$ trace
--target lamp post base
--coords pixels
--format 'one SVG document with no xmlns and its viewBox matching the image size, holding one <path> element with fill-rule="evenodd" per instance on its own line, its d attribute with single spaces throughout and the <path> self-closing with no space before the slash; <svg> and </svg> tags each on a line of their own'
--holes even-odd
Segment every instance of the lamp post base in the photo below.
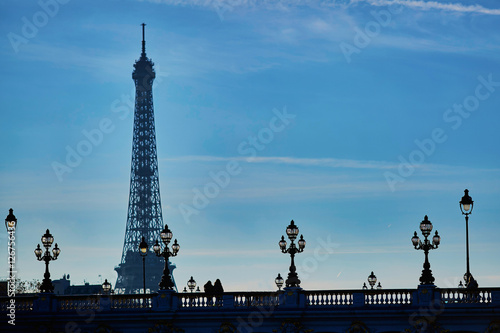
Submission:
<svg viewBox="0 0 500 333">
<path fill-rule="evenodd" d="M 285 281 L 286 285 L 287 288 L 292 287 L 300 287 L 300 284 L 301 282 L 296 273 L 292 274 L 293 273 L 289 273 L 287 280 Z"/>
</svg>

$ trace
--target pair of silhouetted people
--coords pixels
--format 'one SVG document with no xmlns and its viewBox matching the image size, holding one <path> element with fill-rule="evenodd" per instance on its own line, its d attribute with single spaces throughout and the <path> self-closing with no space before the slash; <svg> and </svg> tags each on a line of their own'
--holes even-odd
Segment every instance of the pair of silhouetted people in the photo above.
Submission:
<svg viewBox="0 0 500 333">
<path fill-rule="evenodd" d="M 212 282 L 209 280 L 204 286 L 204 290 L 206 294 L 213 295 L 222 295 L 224 291 L 220 280 L 218 278 L 214 283 L 212 286 Z"/>
</svg>

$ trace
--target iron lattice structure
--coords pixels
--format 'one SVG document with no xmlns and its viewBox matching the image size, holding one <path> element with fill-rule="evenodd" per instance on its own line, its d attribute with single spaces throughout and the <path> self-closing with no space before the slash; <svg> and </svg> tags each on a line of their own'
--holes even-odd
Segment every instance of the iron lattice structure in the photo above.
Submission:
<svg viewBox="0 0 500 333">
<path fill-rule="evenodd" d="M 136 89 L 132 153 L 130 187 L 127 222 L 121 262 L 115 269 L 118 275 L 115 287 L 115 292 L 128 293 L 139 292 L 143 287 L 143 267 L 142 258 L 139 252 L 139 245 L 143 236 L 151 249 L 156 240 L 160 240 L 160 233 L 163 228 L 163 223 L 160 193 L 153 103 L 152 88 L 155 77 L 154 64 L 146 55 L 144 33 L 145 23 L 142 28 L 143 37 L 141 58 L 135 62 L 132 76 Z M 156 292 L 163 272 L 164 260 L 150 252 L 146 257 L 145 269 L 146 273 L 146 288 Z M 171 264 L 171 270 L 176 267 Z"/>
</svg>

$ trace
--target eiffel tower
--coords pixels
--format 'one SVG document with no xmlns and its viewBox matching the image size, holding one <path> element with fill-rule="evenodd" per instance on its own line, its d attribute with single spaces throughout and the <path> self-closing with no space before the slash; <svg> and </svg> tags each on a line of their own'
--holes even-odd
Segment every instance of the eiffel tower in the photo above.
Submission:
<svg viewBox="0 0 500 333">
<path fill-rule="evenodd" d="M 159 289 L 158 285 L 162 276 L 164 264 L 164 259 L 155 255 L 151 250 L 154 243 L 160 239 L 160 233 L 163 228 L 163 223 L 160 194 L 153 103 L 152 88 L 155 77 L 154 64 L 151 59 L 147 58 L 145 48 L 145 24 L 142 23 L 142 52 L 139 60 L 135 62 L 132 76 L 136 88 L 133 139 L 129 198 L 127 222 L 123 250 L 120 264 L 114 268 L 118 275 L 115 287 L 115 293 L 137 293 L 143 289 L 143 267 L 142 258 L 139 252 L 139 246 L 143 236 L 150 248 L 145 263 L 146 288 L 153 292 Z M 169 263 L 171 273 L 175 266 Z"/>
</svg>

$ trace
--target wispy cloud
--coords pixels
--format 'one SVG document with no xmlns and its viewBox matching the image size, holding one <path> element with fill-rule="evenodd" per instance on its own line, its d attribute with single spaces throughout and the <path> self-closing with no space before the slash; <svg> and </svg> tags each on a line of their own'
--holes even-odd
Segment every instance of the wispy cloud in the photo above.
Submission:
<svg viewBox="0 0 500 333">
<path fill-rule="evenodd" d="M 500 9 L 494 9 L 486 8 L 482 6 L 477 4 L 471 5 L 466 5 L 459 3 L 444 3 L 436 1 L 403 0 L 353 0 L 352 3 L 361 2 L 365 2 L 371 5 L 376 6 L 382 6 L 399 5 L 419 10 L 439 10 L 452 12 L 467 13 L 471 13 L 493 15 L 500 15 Z"/>
<path fill-rule="evenodd" d="M 483 14 L 490 15 L 500 15 L 500 9 L 493 9 L 484 7 L 478 4 L 468 5 L 457 2 L 447 2 L 415 0 L 337 0 L 333 1 L 317 0 L 265 0 L 261 1 L 253 0 L 161 0 L 148 0 L 151 2 L 179 6 L 189 6 L 211 8 L 228 11 L 238 8 L 260 8 L 284 10 L 290 8 L 302 6 L 319 7 L 338 7 L 345 8 L 362 3 L 365 3 L 374 6 L 380 6 L 401 5 L 412 9 L 425 11 L 434 10 L 438 10 L 450 12 Z"/>
<path fill-rule="evenodd" d="M 399 165 L 391 163 L 378 161 L 368 161 L 344 159 L 326 158 L 306 158 L 284 157 L 257 157 L 250 159 L 247 157 L 240 156 L 232 157 L 225 157 L 202 155 L 195 156 L 183 156 L 163 159 L 163 160 L 173 162 L 226 162 L 232 160 L 240 162 L 244 162 L 260 164 L 268 163 L 277 164 L 283 164 L 303 166 L 313 166 L 335 168 L 375 169 L 388 169 L 397 168 Z"/>
<path fill-rule="evenodd" d="M 279 164 L 309 167 L 343 168 L 350 169 L 368 169 L 381 170 L 394 169 L 398 168 L 401 164 L 384 161 L 325 158 L 301 158 L 281 156 L 259 157 L 250 158 L 242 156 L 232 156 L 226 157 L 207 155 L 190 155 L 188 156 L 181 156 L 161 159 L 162 161 L 183 163 L 188 162 L 205 162 L 209 163 L 216 162 L 223 162 L 234 161 L 243 162 L 251 164 Z M 489 171 L 494 172 L 500 172 L 499 168 L 479 168 L 481 169 L 453 165 L 431 164 L 423 164 L 421 165 L 414 165 L 415 168 L 431 173 L 439 173 L 443 172 L 449 174 L 455 171 L 461 172 L 475 170 L 485 172 Z"/>
</svg>

